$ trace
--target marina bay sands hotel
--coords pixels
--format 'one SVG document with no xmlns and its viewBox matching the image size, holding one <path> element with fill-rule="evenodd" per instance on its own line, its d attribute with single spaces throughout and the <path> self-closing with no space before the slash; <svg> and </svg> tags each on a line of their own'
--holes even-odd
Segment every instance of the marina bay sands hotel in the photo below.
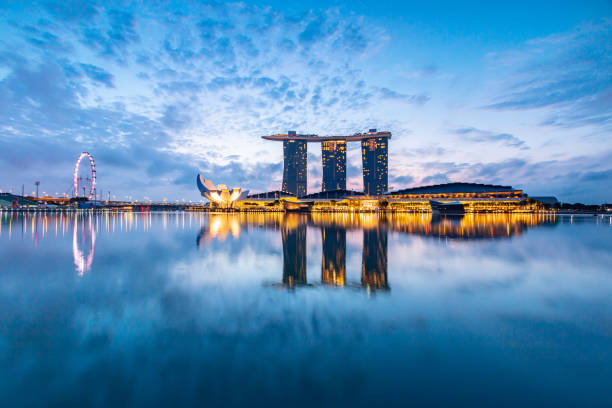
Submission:
<svg viewBox="0 0 612 408">
<path fill-rule="evenodd" d="M 307 195 L 307 143 L 321 143 L 322 149 L 322 166 L 323 170 L 322 191 L 346 190 L 346 142 L 361 142 L 364 193 L 368 195 L 381 195 L 388 191 L 388 142 L 392 135 L 388 132 L 379 132 L 375 129 L 371 129 L 366 133 L 361 133 L 345 136 L 322 136 L 302 134 L 298 134 L 294 131 L 289 131 L 285 134 L 277 134 L 269 136 L 261 136 L 264 140 L 283 141 L 284 165 L 282 191 L 301 197 Z"/>
</svg>

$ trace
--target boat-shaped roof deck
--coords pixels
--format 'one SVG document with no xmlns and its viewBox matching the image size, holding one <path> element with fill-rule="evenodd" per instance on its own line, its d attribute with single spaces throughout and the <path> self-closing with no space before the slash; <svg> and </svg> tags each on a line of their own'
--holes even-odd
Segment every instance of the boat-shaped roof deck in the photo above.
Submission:
<svg viewBox="0 0 612 408">
<path fill-rule="evenodd" d="M 377 132 L 357 133 L 352 135 L 338 135 L 320 136 L 313 134 L 293 134 L 291 133 L 277 134 L 266 136 L 262 136 L 263 139 L 277 141 L 296 140 L 317 143 L 328 141 L 360 141 L 365 139 L 378 138 L 382 137 L 385 138 L 391 138 L 391 132 L 385 131 Z"/>
</svg>

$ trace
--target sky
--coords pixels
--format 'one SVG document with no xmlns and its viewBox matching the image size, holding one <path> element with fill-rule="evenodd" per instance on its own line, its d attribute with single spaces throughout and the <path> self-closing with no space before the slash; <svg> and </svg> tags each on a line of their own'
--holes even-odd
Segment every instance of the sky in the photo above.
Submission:
<svg viewBox="0 0 612 408">
<path fill-rule="evenodd" d="M 602 203 L 612 201 L 612 1 L 419 2 L 375 1 L 247 1 L 236 3 L 213 2 L 17 1 L 0 0 L 0 190 L 33 193 L 35 180 L 40 180 L 40 191 L 53 195 L 71 194 L 74 163 L 81 152 L 90 152 L 96 161 L 98 196 L 140 200 L 201 201 L 195 182 L 197 173 L 216 182 L 257 192 L 281 189 L 282 176 L 282 143 L 262 140 L 260 136 L 293 130 L 321 135 L 358 133 L 373 128 L 393 132 L 389 147 L 389 187 L 393 189 L 450 182 L 470 182 L 511 185 L 532 196 L 553 195 L 565 202 Z M 321 190 L 321 153 L 319 144 L 308 144 L 308 192 Z M 348 145 L 347 188 L 362 190 L 359 144 Z"/>
</svg>

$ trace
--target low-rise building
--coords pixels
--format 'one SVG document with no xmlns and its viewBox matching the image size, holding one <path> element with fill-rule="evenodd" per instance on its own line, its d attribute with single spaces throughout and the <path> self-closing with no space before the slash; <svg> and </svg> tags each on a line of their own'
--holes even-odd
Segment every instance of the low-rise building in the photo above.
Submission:
<svg viewBox="0 0 612 408">
<path fill-rule="evenodd" d="M 421 212 L 431 211 L 430 201 L 435 201 L 443 203 L 456 202 L 462 203 L 466 212 L 504 212 L 537 209 L 541 204 L 530 199 L 522 190 L 508 186 L 473 183 L 448 183 L 444 184 L 408 188 L 391 192 L 384 195 L 388 203 L 388 209 Z"/>
</svg>

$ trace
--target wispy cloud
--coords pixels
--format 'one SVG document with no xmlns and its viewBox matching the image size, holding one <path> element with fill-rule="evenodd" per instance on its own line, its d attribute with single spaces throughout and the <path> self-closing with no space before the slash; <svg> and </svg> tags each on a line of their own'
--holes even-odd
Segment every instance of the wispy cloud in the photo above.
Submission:
<svg viewBox="0 0 612 408">
<path fill-rule="evenodd" d="M 423 175 L 419 184 L 426 184 L 451 182 L 472 182 L 511 185 L 517 188 L 524 188 L 529 187 L 526 192 L 531 195 L 553 195 L 566 202 L 572 202 L 585 201 L 585 192 L 589 192 L 587 202 L 604 202 L 609 199 L 609 192 L 612 188 L 612 169 L 610 165 L 612 161 L 612 149 L 592 156 L 572 156 L 563 160 L 532 161 L 524 159 L 509 159 L 505 160 L 469 163 L 461 162 L 443 162 L 433 161 L 413 163 L 414 173 Z"/>
<path fill-rule="evenodd" d="M 112 3 L 62 2 L 48 1 L 38 19 L 47 18 L 44 32 L 30 24 L 16 23 L 13 27 L 24 40 L 25 48 L 4 47 L 0 64 L 6 73 L 1 82 L 0 131 L 5 145 L 23 146 L 22 156 L 34 152 L 23 145 L 44 136 L 50 161 L 54 151 L 64 151 L 67 160 L 79 151 L 89 149 L 100 160 L 114 166 L 124 160 L 133 166 L 131 181 L 119 176 L 113 183 L 125 187 L 136 184 L 143 174 L 156 178 L 158 183 L 193 182 L 188 172 L 209 171 L 231 183 L 247 183 L 256 190 L 274 187 L 271 172 L 278 171 L 278 164 L 249 161 L 249 152 L 239 148 L 232 159 L 217 153 L 231 150 L 235 142 L 230 135 L 307 126 L 306 119 L 321 115 L 330 120 L 329 113 L 362 108 L 377 98 L 385 98 L 366 83 L 351 63 L 353 56 L 368 52 L 373 43 L 380 44 L 381 29 L 366 29 L 362 18 L 342 16 L 335 10 L 313 11 L 301 16 L 289 16 L 272 9 L 233 4 L 187 5 L 188 13 L 177 12 L 164 5 L 121 7 Z M 24 165 L 13 161 L 2 165 L 15 168 Z M 53 49 L 72 52 L 48 54 Z M 65 151 L 69 145 L 76 151 L 71 155 Z M 111 98 L 108 89 L 118 91 Z M 267 166 L 263 174 L 258 166 Z M 260 179 L 254 173 L 267 175 Z M 397 98 L 410 98 L 397 93 Z M 335 59 L 327 58 L 333 52 Z"/>
<path fill-rule="evenodd" d="M 418 95 L 410 95 L 391 90 L 384 87 L 379 89 L 379 93 L 382 99 L 390 99 L 401 100 L 409 103 L 413 103 L 418 105 L 422 105 L 429 101 L 430 97 L 426 95 L 422 94 Z"/>
<path fill-rule="evenodd" d="M 101 68 L 94 65 L 81 63 L 79 65 L 82 70 L 87 77 L 93 81 L 98 82 L 110 88 L 114 88 L 114 76 L 105 70 Z"/>
<path fill-rule="evenodd" d="M 491 69 L 507 75 L 498 94 L 486 108 L 497 110 L 519 110 L 555 107 L 555 112 L 544 124 L 572 127 L 590 124 L 605 125 L 609 128 L 612 123 L 612 109 L 610 109 L 612 98 L 612 20 L 606 19 L 599 23 L 584 24 L 569 33 L 556 34 L 527 42 L 523 48 L 512 52 L 490 54 Z"/>
<path fill-rule="evenodd" d="M 524 141 L 509 133 L 500 133 L 479 129 L 472 127 L 466 127 L 464 128 L 453 129 L 453 133 L 468 141 L 476 143 L 499 143 L 509 147 L 524 149 L 529 149 L 529 148 Z"/>
</svg>

